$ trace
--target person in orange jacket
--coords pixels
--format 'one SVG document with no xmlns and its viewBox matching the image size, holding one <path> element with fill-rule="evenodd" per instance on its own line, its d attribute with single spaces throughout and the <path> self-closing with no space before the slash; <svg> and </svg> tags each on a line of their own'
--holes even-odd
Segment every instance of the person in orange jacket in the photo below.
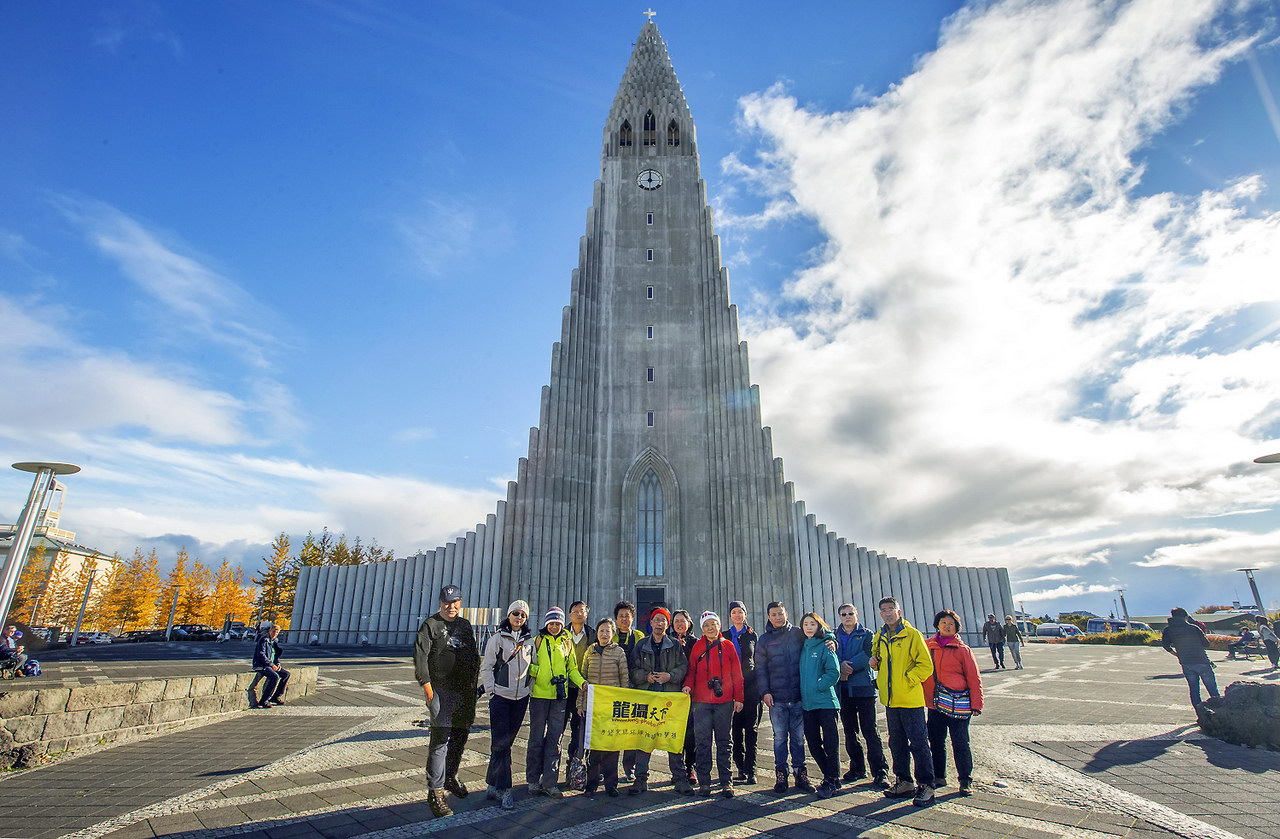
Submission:
<svg viewBox="0 0 1280 839">
<path fill-rule="evenodd" d="M 960 795 L 971 795 L 973 762 L 969 733 L 970 717 L 982 714 L 983 696 L 980 673 L 971 649 L 960 639 L 961 620 L 953 610 L 945 609 L 937 613 L 933 622 L 937 633 L 925 641 L 934 665 L 934 672 L 924 683 L 924 697 L 928 710 L 927 729 L 934 770 L 935 788 L 946 786 L 946 740 L 950 734 L 953 756 L 958 776 Z"/>
</svg>

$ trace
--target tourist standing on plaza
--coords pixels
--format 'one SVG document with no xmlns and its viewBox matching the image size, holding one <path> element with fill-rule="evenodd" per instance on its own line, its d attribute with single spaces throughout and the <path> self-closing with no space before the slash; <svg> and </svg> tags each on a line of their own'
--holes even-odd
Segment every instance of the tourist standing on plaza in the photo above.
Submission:
<svg viewBox="0 0 1280 839">
<path fill-rule="evenodd" d="M 446 790 L 462 798 L 469 792 L 457 777 L 469 730 L 475 719 L 480 655 L 472 625 L 461 614 L 463 593 L 457 585 L 446 585 L 440 590 L 438 611 L 424 620 L 418 631 L 414 652 L 415 677 L 423 689 L 430 726 L 429 753 L 427 767 L 429 805 L 434 815 L 441 817 L 453 814 L 446 800 Z"/>
<path fill-rule="evenodd" d="M 693 631 L 693 620 L 690 614 L 685 609 L 679 609 L 672 613 L 672 637 L 682 647 L 687 661 L 693 644 L 697 641 L 698 637 Z M 684 761 L 688 774 L 688 781 L 690 785 L 696 783 L 696 739 L 692 713 L 687 721 L 684 754 Z"/>
<path fill-rule="evenodd" d="M 758 641 L 757 633 L 747 622 L 747 611 L 744 602 L 735 600 L 729 603 L 730 625 L 725 633 L 736 649 L 742 669 L 744 684 L 744 708 L 735 714 L 732 723 L 732 737 L 733 759 L 737 774 L 733 780 L 740 784 L 753 784 L 757 782 L 755 769 L 758 737 L 758 728 L 762 718 L 763 707 L 755 674 L 755 652 Z"/>
<path fill-rule="evenodd" d="M 688 671 L 682 691 L 691 696 L 698 746 L 697 771 L 700 793 L 704 798 L 712 795 L 711 778 L 713 759 L 718 775 L 721 795 L 725 798 L 733 798 L 731 755 L 731 733 L 732 715 L 742 710 L 744 697 L 741 667 L 734 646 L 721 635 L 719 616 L 707 610 L 699 618 L 704 635 L 692 647 Z"/>
<path fill-rule="evenodd" d="M 680 645 L 668 632 L 672 616 L 665 608 L 657 607 L 649 616 L 651 634 L 637 643 L 630 658 L 630 673 L 629 686 L 635 689 L 663 692 L 681 692 L 688 669 L 688 658 Z M 682 752 L 672 752 L 667 755 L 676 793 L 692 796 L 693 790 L 688 780 L 688 772 Z M 635 779 L 629 792 L 636 795 L 647 791 L 651 753 L 638 750 L 634 755 Z"/>
<path fill-rule="evenodd" d="M 491 751 L 486 777 L 488 798 L 500 800 L 502 809 L 514 809 L 514 798 L 512 772 L 512 746 L 526 715 L 531 690 L 532 636 L 528 623 L 529 604 L 518 599 L 509 606 L 506 617 L 486 645 L 480 669 L 481 684 L 490 697 Z"/>
<path fill-rule="evenodd" d="M 1006 615 L 1002 629 L 1005 643 L 1013 659 L 1016 671 L 1023 669 L 1020 648 L 1026 638 L 1011 615 Z"/>
<path fill-rule="evenodd" d="M 895 598 L 886 596 L 878 603 L 883 625 L 874 639 L 870 667 L 876 670 L 879 697 L 886 710 L 889 745 L 896 784 L 884 792 L 885 797 L 902 798 L 915 793 L 913 804 L 925 807 L 934 799 L 933 761 L 928 741 L 923 684 L 934 671 L 929 652 L 921 633 L 905 620 Z M 915 784 L 912 780 L 912 762 L 914 758 Z"/>
<path fill-rule="evenodd" d="M 637 616 L 635 603 L 625 600 L 621 600 L 614 605 L 614 620 L 617 627 L 619 644 L 630 660 L 631 654 L 639 640 L 645 637 L 643 632 L 633 627 Z M 622 765 L 625 778 L 629 783 L 634 781 L 635 776 L 634 771 L 636 756 L 635 750 L 628 750 L 623 753 Z"/>
<path fill-rule="evenodd" d="M 988 644 L 995 669 L 1005 669 L 1004 656 L 1005 632 L 993 613 L 987 616 L 987 621 L 983 626 L 982 631 L 985 642 Z"/>
<path fill-rule="evenodd" d="M 578 670 L 572 640 L 564 628 L 565 616 L 561 608 L 553 606 L 545 614 L 543 628 L 536 637 L 531 673 L 530 729 L 526 759 L 526 780 L 530 794 L 545 794 L 553 798 L 561 798 L 562 794 L 557 785 L 559 770 L 559 747 L 566 721 L 565 708 L 570 684 L 582 686 L 583 680 Z"/>
<path fill-rule="evenodd" d="M 1269 618 L 1259 615 L 1254 617 L 1257 624 L 1258 634 L 1266 650 L 1273 669 L 1280 669 L 1280 646 L 1277 642 L 1277 635 Z"/>
<path fill-rule="evenodd" d="M 788 785 L 787 759 L 789 754 L 796 788 L 808 792 L 815 792 L 805 767 L 803 738 L 804 720 L 799 673 L 799 664 L 804 641 L 804 631 L 788 623 L 786 607 L 780 600 L 768 603 L 767 614 L 769 623 L 757 646 L 755 666 L 757 681 L 763 704 L 769 709 L 772 730 L 776 781 L 774 788 L 775 793 L 784 793 Z"/>
<path fill-rule="evenodd" d="M 822 781 L 815 791 L 819 798 L 828 798 L 841 788 L 837 723 L 839 704 L 836 687 L 841 673 L 836 654 L 825 643 L 834 637 L 825 621 L 815 613 L 809 612 L 802 617 L 801 628 L 805 636 L 800 663 L 800 677 L 805 735 L 809 750 L 822 774 Z"/>
<path fill-rule="evenodd" d="M 1190 700 L 1194 709 L 1201 705 L 1201 682 L 1212 697 L 1219 697 L 1213 666 L 1206 653 L 1209 643 L 1205 633 L 1190 621 L 1187 610 L 1181 607 L 1174 607 L 1171 611 L 1171 616 L 1162 633 L 1162 645 L 1167 651 L 1176 655 L 1189 686 Z"/>
<path fill-rule="evenodd" d="M 982 713 L 983 695 L 979 670 L 971 649 L 960 639 L 961 620 L 953 610 L 941 610 L 933 621 L 937 633 L 926 642 L 932 657 L 934 672 L 924 683 L 924 699 L 928 709 L 927 729 L 934 770 L 934 788 L 946 786 L 946 742 L 949 735 L 958 778 L 960 795 L 971 795 L 973 761 L 969 735 L 970 718 Z"/>
<path fill-rule="evenodd" d="M 596 626 L 596 641 L 589 645 L 582 659 L 582 675 L 585 683 L 578 693 L 577 711 L 584 719 L 587 711 L 587 693 L 586 684 L 628 688 L 630 681 L 627 656 L 616 642 L 616 626 L 613 620 L 604 617 Z M 603 777 L 606 793 L 611 797 L 618 797 L 618 770 L 619 752 L 593 749 L 589 753 L 584 789 L 589 798 L 594 798 Z"/>
<path fill-rule="evenodd" d="M 586 770 L 583 749 L 583 717 L 577 712 L 579 688 L 572 684 L 566 705 L 567 723 L 570 733 L 566 774 L 567 787 L 574 790 L 582 790 L 585 785 Z M 575 663 L 581 673 L 584 653 L 595 641 L 595 631 L 586 624 L 590 609 L 584 601 L 573 601 L 569 609 L 569 625 L 567 629 L 575 650 Z"/>
<path fill-rule="evenodd" d="M 850 759 L 850 768 L 843 776 L 843 781 L 856 782 L 866 778 L 868 764 L 874 785 L 885 788 L 888 769 L 877 726 L 875 701 L 875 675 L 868 665 L 870 658 L 874 633 L 860 623 L 857 609 L 850 604 L 842 604 L 837 611 L 841 622 L 834 632 L 841 675 L 837 690 L 846 751 Z M 858 739 L 859 731 L 865 744 L 865 753 Z"/>
<path fill-rule="evenodd" d="M 262 690 L 261 701 L 257 703 L 257 707 L 264 708 L 284 704 L 282 697 L 290 677 L 290 672 L 280 667 L 279 662 L 282 656 L 282 648 L 278 641 L 279 627 L 271 624 L 257 641 L 253 659 L 252 668 L 264 678 L 265 684 Z M 252 687 L 250 688 L 250 703 L 253 707 Z"/>
</svg>

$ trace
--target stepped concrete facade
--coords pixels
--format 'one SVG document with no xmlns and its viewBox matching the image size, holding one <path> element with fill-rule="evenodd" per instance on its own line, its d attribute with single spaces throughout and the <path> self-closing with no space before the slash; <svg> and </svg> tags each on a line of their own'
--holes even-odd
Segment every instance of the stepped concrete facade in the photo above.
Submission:
<svg viewBox="0 0 1280 839">
<path fill-rule="evenodd" d="M 911 623 L 927 627 L 935 611 L 946 606 L 962 614 L 967 632 L 978 629 L 988 613 L 1013 613 L 1008 574 L 1003 568 L 948 567 L 894 558 L 839 537 L 806 511 L 773 451 L 770 429 L 762 425 L 758 388 L 750 383 L 746 342 L 742 341 L 700 168 L 693 118 L 657 28 L 650 19 L 641 30 L 605 125 L 601 166 L 562 321 L 561 340 L 552 347 L 550 384 L 542 389 L 540 417 L 504 502 L 475 529 L 439 548 L 387 563 L 349 567 L 305 567 L 300 575 L 291 626 L 295 642 L 315 636 L 323 643 L 408 642 L 445 583 L 460 584 L 473 622 L 494 625 L 509 602 L 525 598 L 537 612 L 582 598 L 602 618 L 618 599 L 634 600 L 644 616 L 651 605 L 724 611 L 730 599 L 745 600 L 759 625 L 766 602 L 783 599 L 794 616 L 813 608 L 833 622 L 836 605 L 852 601 L 871 624 L 881 595 L 898 596 Z"/>
</svg>

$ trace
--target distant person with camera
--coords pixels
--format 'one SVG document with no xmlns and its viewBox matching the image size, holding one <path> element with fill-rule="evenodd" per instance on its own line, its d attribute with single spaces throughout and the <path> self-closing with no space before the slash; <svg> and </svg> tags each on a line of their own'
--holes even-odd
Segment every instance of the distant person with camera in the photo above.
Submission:
<svg viewBox="0 0 1280 839">
<path fill-rule="evenodd" d="M 461 616 L 463 592 L 457 585 L 446 585 L 440 590 L 438 611 L 424 620 L 418 631 L 414 652 L 415 677 L 423 690 L 430 727 L 429 753 L 427 766 L 429 806 L 436 817 L 452 815 L 445 793 L 452 792 L 461 799 L 469 792 L 457 777 L 470 727 L 474 722 L 478 697 L 476 691 L 481 659 L 472 624 Z"/>
<path fill-rule="evenodd" d="M 682 690 L 690 696 L 697 742 L 697 773 L 700 796 L 710 798 L 713 749 L 722 798 L 732 798 L 731 729 L 733 715 L 741 711 L 744 705 L 744 687 L 740 662 L 734 645 L 721 635 L 719 616 L 707 610 L 701 617 L 703 636 L 691 647 L 688 672 Z"/>
<path fill-rule="evenodd" d="M 533 661 L 531 666 L 532 684 L 529 718 L 530 728 L 526 761 L 526 778 L 529 794 L 545 794 L 555 799 L 563 796 L 557 784 L 559 769 L 559 748 L 566 721 L 566 708 L 570 685 L 581 687 L 585 683 L 578 669 L 573 639 L 565 629 L 565 612 L 559 607 L 552 606 L 545 614 L 543 628 L 535 638 Z"/>
</svg>

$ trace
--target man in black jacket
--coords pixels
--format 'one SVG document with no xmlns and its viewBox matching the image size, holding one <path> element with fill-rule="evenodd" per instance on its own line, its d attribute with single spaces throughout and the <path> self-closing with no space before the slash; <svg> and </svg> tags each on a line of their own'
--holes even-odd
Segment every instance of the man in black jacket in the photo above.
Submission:
<svg viewBox="0 0 1280 839">
<path fill-rule="evenodd" d="M 424 620 L 418 632 L 414 653 L 415 676 L 424 693 L 430 725 L 430 748 L 427 766 L 429 804 L 434 815 L 441 817 L 453 814 L 446 801 L 446 790 L 462 798 L 470 791 L 456 778 L 470 729 L 475 719 L 480 656 L 473 629 L 469 621 L 461 617 L 462 592 L 456 585 L 446 585 L 441 589 L 439 611 Z"/>
<path fill-rule="evenodd" d="M 1212 665 L 1206 653 L 1208 642 L 1204 632 L 1190 621 L 1187 611 L 1182 606 L 1171 609 L 1171 617 L 1162 634 L 1162 645 L 1167 651 L 1176 655 L 1189 686 L 1191 704 L 1197 709 L 1202 703 L 1200 685 L 1202 681 L 1212 698 L 1219 696 Z"/>
<path fill-rule="evenodd" d="M 635 689 L 665 692 L 681 692 L 689 662 L 682 647 L 667 631 L 671 621 L 671 613 L 663 607 L 656 607 L 650 615 L 651 635 L 636 642 L 629 660 L 631 686 Z M 688 780 L 688 772 L 682 752 L 669 752 L 669 767 L 673 777 L 676 792 L 685 795 L 692 795 L 694 790 Z M 646 792 L 651 754 L 637 750 L 634 754 L 635 779 L 629 792 L 634 795 Z"/>
<path fill-rule="evenodd" d="M 284 704 L 282 697 L 291 674 L 279 666 L 282 653 L 280 645 L 276 639 L 279 633 L 279 626 L 272 625 L 263 632 L 256 645 L 252 667 L 266 682 L 262 692 L 261 702 L 255 702 L 252 685 L 248 690 L 250 707 L 263 708 Z"/>
<path fill-rule="evenodd" d="M 779 601 L 768 603 L 767 612 L 769 624 L 757 643 L 754 664 L 757 686 L 764 706 L 769 708 L 773 739 L 776 780 L 774 792 L 784 793 L 789 785 L 787 760 L 789 755 L 796 788 L 808 792 L 814 791 L 805 766 L 803 708 L 801 698 L 799 665 L 805 638 L 803 630 L 789 623 L 785 605 Z"/>
</svg>

